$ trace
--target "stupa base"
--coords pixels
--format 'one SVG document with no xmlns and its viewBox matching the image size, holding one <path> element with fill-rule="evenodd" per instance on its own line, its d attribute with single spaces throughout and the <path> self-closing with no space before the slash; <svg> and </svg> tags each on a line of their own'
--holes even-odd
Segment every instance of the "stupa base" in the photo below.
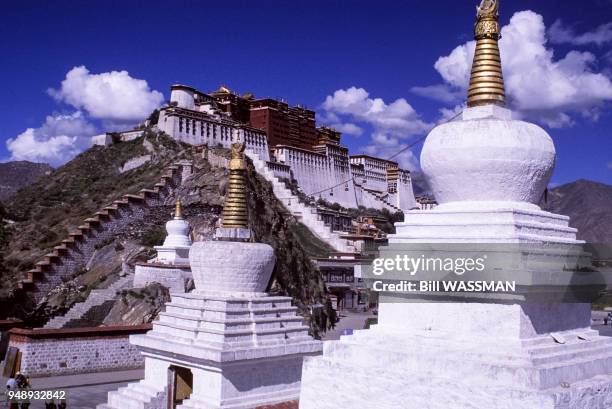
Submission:
<svg viewBox="0 0 612 409">
<path fill-rule="evenodd" d="M 389 237 L 392 244 L 403 243 L 540 243 L 579 244 L 584 242 L 576 241 L 576 229 L 569 227 L 569 217 L 544 211 L 534 205 L 525 203 L 492 201 L 490 202 L 454 202 L 441 205 L 434 209 L 426 211 L 410 211 L 406 213 L 404 222 L 396 223 L 397 233 Z"/>
<path fill-rule="evenodd" d="M 549 333 L 528 338 L 512 337 L 487 337 L 485 332 L 460 335 L 432 330 L 414 330 L 408 327 L 378 325 L 368 330 L 359 331 L 338 341 L 325 342 L 323 356 L 306 358 L 304 362 L 300 400 L 300 409 L 358 408 L 398 409 L 609 409 L 612 405 L 612 338 L 599 336 L 597 332 L 586 328 L 564 331 L 554 335 L 566 343 L 560 345 Z M 518 312 L 517 306 L 500 306 L 507 318 L 510 311 Z M 486 310 L 495 313 L 495 306 L 487 305 Z"/>
<path fill-rule="evenodd" d="M 321 343 L 308 335 L 308 327 L 303 325 L 303 318 L 297 314 L 290 297 L 274 297 L 263 294 L 237 295 L 208 293 L 172 294 L 172 300 L 153 324 L 153 329 L 144 335 L 131 337 L 130 342 L 138 347 L 145 358 L 145 379 L 110 393 L 108 404 L 97 407 L 101 409 L 124 409 L 128 408 L 159 409 L 168 407 L 167 403 L 177 393 L 172 391 L 178 373 L 183 375 L 187 398 L 175 407 L 181 409 L 248 409 L 295 400 L 299 395 L 303 357 L 321 353 Z"/>
</svg>

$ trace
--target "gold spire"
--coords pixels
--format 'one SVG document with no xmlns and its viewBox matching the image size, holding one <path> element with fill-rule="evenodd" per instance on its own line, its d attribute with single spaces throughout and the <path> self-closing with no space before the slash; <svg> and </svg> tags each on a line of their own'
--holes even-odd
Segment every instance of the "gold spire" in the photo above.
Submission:
<svg viewBox="0 0 612 409">
<path fill-rule="evenodd" d="M 500 38 L 499 13 L 499 0 L 482 0 L 481 5 L 477 9 L 477 17 L 475 27 L 476 48 L 472 67 L 467 106 L 471 107 L 495 104 L 493 105 L 505 106 L 505 93 L 500 54 L 498 44 Z"/>
<path fill-rule="evenodd" d="M 182 206 L 180 198 L 177 198 L 175 206 L 175 216 L 174 214 L 175 219 L 179 219 L 182 218 Z"/>
<path fill-rule="evenodd" d="M 246 185 L 245 174 L 246 164 L 244 158 L 245 143 L 233 143 L 231 150 L 230 172 L 222 219 L 222 226 L 225 228 L 248 228 L 248 213 L 246 197 Z"/>
</svg>

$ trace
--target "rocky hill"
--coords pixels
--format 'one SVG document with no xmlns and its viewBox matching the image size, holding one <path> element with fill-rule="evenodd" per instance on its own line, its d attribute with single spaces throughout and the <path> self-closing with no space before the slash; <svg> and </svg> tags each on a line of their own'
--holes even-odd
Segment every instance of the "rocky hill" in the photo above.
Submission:
<svg viewBox="0 0 612 409">
<path fill-rule="evenodd" d="M 578 229 L 578 237 L 591 243 L 612 243 L 612 186 L 582 179 L 555 188 L 549 191 L 548 202 L 544 206 L 553 212 L 570 216 L 570 225 Z"/>
<path fill-rule="evenodd" d="M 151 137 L 105 147 L 95 146 L 79 155 L 71 161 L 29 186 L 19 191 L 4 202 L 8 218 L 15 222 L 10 228 L 12 233 L 8 245 L 4 250 L 4 270 L 0 280 L 0 296 L 6 295 L 7 291 L 15 288 L 17 281 L 25 271 L 31 269 L 40 258 L 67 237 L 68 233 L 88 217 L 123 194 L 132 193 L 144 187 L 149 187 L 158 181 L 164 167 L 170 163 L 172 158 L 185 152 L 186 148 L 165 137 Z M 126 172 L 121 171 L 127 162 L 148 155 L 152 157 L 150 161 L 141 166 Z"/>
<path fill-rule="evenodd" d="M 50 165 L 43 163 L 37 163 L 26 161 L 14 161 L 12 162 L 0 163 L 0 202 L 8 198 L 20 189 L 33 184 L 43 176 L 51 173 L 53 169 Z"/>
<path fill-rule="evenodd" d="M 543 204 L 544 208 L 558 214 L 570 216 L 570 226 L 578 229 L 578 238 L 586 241 L 590 244 L 589 248 L 598 259 L 612 259 L 612 186 L 583 179 L 555 188 L 549 191 L 547 203 Z"/>
<path fill-rule="evenodd" d="M 160 244 L 165 235 L 164 224 L 170 217 L 177 195 L 184 204 L 184 214 L 194 228 L 193 237 L 198 240 L 210 240 L 222 208 L 224 187 L 228 174 L 226 169 L 213 166 L 194 148 L 175 141 L 149 130 L 143 138 L 106 147 L 93 147 L 32 185 L 20 191 L 5 202 L 6 218 L 15 222 L 7 226 L 5 245 L 0 252 L 0 316 L 15 315 L 25 319 L 32 325 L 43 325 L 50 317 L 65 313 L 73 304 L 84 301 L 93 290 L 106 288 L 132 268 L 135 262 L 146 260 L 153 255 L 152 246 Z M 268 182 L 257 174 L 249 162 L 248 174 L 251 227 L 256 240 L 272 245 L 276 250 L 277 262 L 270 287 L 271 292 L 292 296 L 301 312 L 310 319 L 310 305 L 321 304 L 328 306 L 309 322 L 315 334 L 332 324 L 333 315 L 326 297 L 324 282 L 307 256 L 326 254 L 329 248 L 293 219 L 276 199 Z M 16 288 L 18 280 L 45 254 L 61 243 L 63 239 L 86 219 L 121 196 L 152 188 L 157 183 L 167 166 L 179 160 L 189 160 L 194 166 L 193 174 L 160 205 L 149 210 L 144 217 L 124 225 L 110 239 L 96 245 L 94 254 L 83 269 L 76 271 L 61 284 L 49 291 L 41 302 L 35 303 Z M 116 300 L 84 317 L 88 325 L 107 324 L 117 321 L 125 323 L 140 323 L 152 320 L 160 307 L 157 299 L 165 293 L 158 288 L 123 291 Z M 230 155 L 225 149 L 213 148 L 217 155 Z"/>
</svg>

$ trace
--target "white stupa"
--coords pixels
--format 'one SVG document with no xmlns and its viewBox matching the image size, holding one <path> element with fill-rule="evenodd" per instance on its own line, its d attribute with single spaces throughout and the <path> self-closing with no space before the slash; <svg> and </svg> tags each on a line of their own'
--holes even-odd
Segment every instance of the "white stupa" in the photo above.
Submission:
<svg viewBox="0 0 612 409">
<path fill-rule="evenodd" d="M 135 268 L 134 283 L 134 287 L 144 287 L 155 282 L 159 283 L 169 288 L 172 293 L 184 292 L 189 289 L 189 284 L 192 279 L 192 275 L 189 264 L 189 251 L 191 247 L 190 228 L 189 222 L 182 217 L 182 205 L 180 199 L 177 199 L 175 208 L 174 217 L 166 223 L 166 227 L 167 235 L 162 245 L 154 247 L 157 253 L 157 256 L 145 262 L 136 263 Z"/>
<path fill-rule="evenodd" d="M 303 357 L 321 353 L 322 344 L 308 335 L 308 327 L 303 324 L 303 317 L 297 315 L 291 297 L 269 296 L 265 291 L 275 264 L 274 249 L 267 244 L 246 242 L 244 238 L 250 238 L 244 176 L 243 144 L 233 144 L 228 194 L 225 199 L 223 226 L 217 233 L 218 241 L 197 242 L 192 245 L 189 254 L 195 287 L 192 293 L 171 293 L 172 300 L 153 324 L 153 329 L 145 335 L 131 336 L 129 341 L 137 346 L 145 357 L 145 379 L 110 393 L 108 402 L 97 409 L 153 408 L 202 409 L 249 409 L 278 404 L 286 407 L 289 401 L 294 405 L 299 395 Z"/>
<path fill-rule="evenodd" d="M 177 199 L 174 218 L 166 223 L 166 227 L 167 235 L 162 246 L 154 246 L 157 252 L 157 256 L 153 262 L 168 264 L 189 264 L 189 252 L 192 242 L 189 236 L 190 228 L 189 224 L 182 216 L 182 209 L 180 199 Z"/>
<path fill-rule="evenodd" d="M 407 302 L 381 302 L 378 325 L 333 342 L 325 342 L 324 356 L 305 359 L 300 400 L 300 409 L 353 408 L 410 409 L 612 409 L 612 338 L 599 336 L 591 327 L 590 303 L 540 303 L 522 295 L 524 301 L 428 302 L 423 298 Z M 433 210 L 405 212 L 405 222 L 396 224 L 396 234 L 388 237 L 390 244 L 427 248 L 432 243 L 496 243 L 551 248 L 550 257 L 562 257 L 554 248 L 580 246 L 575 229 L 568 227 L 568 217 L 545 212 L 538 205 L 552 173 L 555 161 L 555 147 L 547 133 L 536 125 L 513 119 L 511 112 L 503 107 L 504 89 L 497 41 L 499 37 L 497 0 L 482 0 L 475 32 L 477 43 L 467 108 L 460 119 L 437 127 L 429 134 L 421 155 L 421 164 L 440 205 Z M 552 271 L 560 281 L 569 284 L 573 272 Z M 535 272 L 530 278 L 540 279 Z"/>
</svg>

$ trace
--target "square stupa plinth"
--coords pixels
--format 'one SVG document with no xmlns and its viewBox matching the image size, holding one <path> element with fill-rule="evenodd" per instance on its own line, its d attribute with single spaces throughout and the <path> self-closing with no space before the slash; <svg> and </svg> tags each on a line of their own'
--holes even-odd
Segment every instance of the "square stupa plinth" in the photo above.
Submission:
<svg viewBox="0 0 612 409">
<path fill-rule="evenodd" d="M 178 387 L 173 384 L 172 371 L 188 371 L 188 391 L 177 409 L 247 409 L 297 400 L 299 396 L 303 357 L 320 354 L 322 343 L 311 338 L 290 297 L 270 296 L 264 292 L 274 264 L 274 253 L 271 247 L 263 244 L 225 241 L 196 242 L 189 253 L 196 289 L 191 293 L 173 293 L 171 301 L 153 324 L 153 329 L 144 335 L 131 337 L 130 342 L 137 346 L 145 358 L 145 379 L 109 394 L 109 403 L 98 409 L 153 408 L 165 408 L 169 399 L 175 399 Z"/>
</svg>

